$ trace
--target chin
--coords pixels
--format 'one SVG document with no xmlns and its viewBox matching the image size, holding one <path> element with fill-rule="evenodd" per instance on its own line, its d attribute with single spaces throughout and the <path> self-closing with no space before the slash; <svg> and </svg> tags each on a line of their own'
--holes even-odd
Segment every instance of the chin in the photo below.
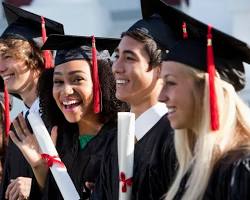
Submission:
<svg viewBox="0 0 250 200">
<path fill-rule="evenodd" d="M 77 117 L 73 116 L 64 115 L 66 119 L 69 123 L 76 123 L 80 121 Z"/>
<path fill-rule="evenodd" d="M 116 93 L 116 97 L 118 100 L 126 102 L 127 99 L 126 96 L 122 95 Z"/>
</svg>

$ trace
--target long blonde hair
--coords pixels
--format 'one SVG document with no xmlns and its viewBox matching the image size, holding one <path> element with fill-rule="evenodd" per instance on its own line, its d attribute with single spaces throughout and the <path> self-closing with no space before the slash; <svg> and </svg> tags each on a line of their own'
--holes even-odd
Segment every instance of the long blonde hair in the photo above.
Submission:
<svg viewBox="0 0 250 200">
<path fill-rule="evenodd" d="M 191 130 L 184 129 L 180 130 L 175 130 L 175 137 L 174 135 L 176 153 L 179 164 L 179 168 L 175 179 L 172 185 L 166 195 L 165 200 L 172 200 L 175 196 L 180 186 L 181 181 L 187 171 L 191 169 L 189 177 L 186 184 L 186 189 L 182 198 L 184 200 L 195 200 L 202 199 L 215 164 L 218 160 L 230 150 L 234 150 L 241 147 L 244 144 L 250 151 L 250 110 L 246 104 L 244 104 L 237 94 L 232 85 L 218 78 L 215 79 L 215 84 L 217 95 L 220 119 L 220 126 L 219 130 L 215 132 L 211 132 L 210 127 L 208 78 L 208 74 L 186 67 L 190 71 L 197 85 L 203 83 L 202 91 L 196 98 L 196 105 L 197 109 L 193 112 L 197 114 L 196 118 L 195 127 Z M 198 101 L 201 99 L 201 95 L 203 95 L 203 101 Z"/>
</svg>

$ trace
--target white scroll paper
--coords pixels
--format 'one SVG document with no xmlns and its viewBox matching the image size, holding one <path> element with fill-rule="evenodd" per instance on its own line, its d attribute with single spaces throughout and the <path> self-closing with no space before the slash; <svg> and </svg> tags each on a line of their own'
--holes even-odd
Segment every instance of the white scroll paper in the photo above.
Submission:
<svg viewBox="0 0 250 200">
<path fill-rule="evenodd" d="M 58 154 L 49 134 L 43 122 L 38 113 L 29 112 L 31 113 L 28 115 L 28 119 L 33 131 L 36 138 L 39 144 L 42 153 L 47 154 L 51 156 L 57 156 Z M 69 175 L 65 166 L 63 167 L 59 166 L 55 163 L 50 169 L 56 182 L 59 189 L 62 195 L 65 200 L 78 200 L 81 198 L 80 197 Z M 59 157 L 58 160 L 60 160 Z"/>
<path fill-rule="evenodd" d="M 129 200 L 131 199 L 132 187 L 131 182 L 133 175 L 134 154 L 135 134 L 135 117 L 134 113 L 124 112 L 119 112 L 118 115 L 118 153 L 119 175 L 119 200 Z M 122 173 L 125 176 L 121 176 Z"/>
</svg>

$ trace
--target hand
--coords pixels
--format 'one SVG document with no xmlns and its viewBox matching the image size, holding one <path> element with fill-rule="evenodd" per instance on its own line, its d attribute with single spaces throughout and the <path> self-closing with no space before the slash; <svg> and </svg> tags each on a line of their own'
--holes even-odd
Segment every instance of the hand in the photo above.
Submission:
<svg viewBox="0 0 250 200">
<path fill-rule="evenodd" d="M 11 200 L 23 200 L 28 199 L 28 198 L 30 194 L 31 188 L 31 184 L 32 180 L 31 178 L 23 177 L 18 177 L 18 178 L 10 180 L 10 184 L 9 184 L 5 193 L 5 198 Z"/>
<path fill-rule="evenodd" d="M 87 188 L 92 192 L 94 188 L 95 184 L 96 183 L 86 181 L 85 184 L 86 188 Z"/>
<path fill-rule="evenodd" d="M 13 131 L 8 132 L 12 140 L 17 146 L 20 150 L 26 159 L 29 164 L 30 164 L 32 168 L 34 168 L 43 163 L 42 160 L 38 143 L 34 135 L 30 133 L 30 132 L 27 126 L 24 118 L 21 113 L 20 115 L 19 113 L 18 118 L 19 119 L 15 119 L 13 122 L 14 127 L 16 131 L 16 135 Z"/>
</svg>

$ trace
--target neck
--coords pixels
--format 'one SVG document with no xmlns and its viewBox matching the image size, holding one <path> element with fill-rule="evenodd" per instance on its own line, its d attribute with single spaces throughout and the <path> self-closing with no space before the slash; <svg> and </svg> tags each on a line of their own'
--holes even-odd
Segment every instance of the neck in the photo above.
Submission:
<svg viewBox="0 0 250 200">
<path fill-rule="evenodd" d="M 37 90 L 36 92 L 38 79 L 37 77 L 36 79 L 34 79 L 32 84 L 28 84 L 27 87 L 22 90 L 19 94 L 21 97 L 25 105 L 27 105 L 29 107 L 31 106 L 37 97 Z"/>
<path fill-rule="evenodd" d="M 102 128 L 103 124 L 99 122 L 97 114 L 96 116 L 95 114 L 94 118 L 89 119 L 86 117 L 82 118 L 78 123 L 79 133 L 79 135 L 97 135 L 101 128 Z"/>
<path fill-rule="evenodd" d="M 131 108 L 131 112 L 135 113 L 135 117 L 137 118 L 138 117 L 144 112 L 153 106 L 157 103 L 158 103 L 158 96 L 160 91 L 160 87 L 156 87 L 159 85 L 157 83 L 155 87 L 149 94 L 150 95 L 145 96 L 145 97 L 135 101 L 136 102 L 134 102 L 130 104 L 129 102 Z"/>
<path fill-rule="evenodd" d="M 130 111 L 134 113 L 135 113 L 135 117 L 137 118 L 138 117 L 147 110 L 153 106 L 157 103 L 159 102 L 156 100 L 150 100 L 145 102 L 144 102 L 140 104 L 135 105 L 131 105 L 131 109 Z"/>
</svg>

